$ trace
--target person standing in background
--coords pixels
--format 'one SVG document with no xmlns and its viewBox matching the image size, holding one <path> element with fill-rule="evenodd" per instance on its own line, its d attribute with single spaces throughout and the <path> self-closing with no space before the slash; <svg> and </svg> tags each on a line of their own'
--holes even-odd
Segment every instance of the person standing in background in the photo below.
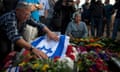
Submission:
<svg viewBox="0 0 120 72">
<path fill-rule="evenodd" d="M 46 23 L 49 28 L 51 28 L 51 26 L 50 26 L 52 22 L 53 15 L 54 11 L 54 7 L 56 2 L 56 0 L 48 0 L 49 6 L 48 15 L 46 19 Z"/>
<path fill-rule="evenodd" d="M 113 12 L 113 7 L 112 4 L 110 4 L 110 0 L 105 0 L 104 10 L 105 9 L 105 18 L 103 22 L 104 24 L 103 24 L 103 32 L 104 32 L 104 29 L 106 29 L 106 36 L 108 38 L 110 37 L 110 26 L 111 26 L 111 21 L 113 21 L 111 20 L 112 15 L 114 12 Z M 105 26 L 106 25 L 106 26 Z M 106 27 L 106 28 L 105 28 Z"/>
<path fill-rule="evenodd" d="M 48 12 L 49 8 L 49 5 L 48 0 L 39 0 L 39 1 L 43 6 L 44 7 L 40 10 L 39 11 L 39 21 L 44 24 L 46 24 L 46 26 L 48 26 L 46 21 L 47 21 Z M 38 36 L 41 36 L 46 34 L 44 32 L 40 32 L 39 34 L 38 32 Z"/>
<path fill-rule="evenodd" d="M 54 8 L 54 12 L 60 17 L 61 17 L 61 22 L 58 23 L 62 23 L 58 25 L 60 25 L 60 29 L 56 29 L 59 30 L 60 30 L 61 34 L 65 34 L 66 28 L 69 22 L 71 21 L 72 15 L 75 11 L 74 2 L 73 0 L 58 0 L 55 4 Z M 58 24 L 57 22 L 56 25 Z M 57 27 L 52 27 L 55 28 Z"/>
<path fill-rule="evenodd" d="M 101 0 L 96 0 L 98 1 L 94 0 L 91 0 L 90 10 L 91 22 L 91 35 L 94 37 L 102 37 L 102 32 L 103 34 L 102 30 L 103 24 L 103 20 L 105 17 L 104 5 L 103 5 Z"/>
<path fill-rule="evenodd" d="M 90 5 L 89 0 L 85 0 L 85 2 L 82 6 L 82 11 L 83 9 L 82 14 L 82 22 L 83 20 L 86 24 L 88 29 L 88 35 L 91 35 L 89 34 L 90 28 L 90 9 L 89 11 Z"/>
<path fill-rule="evenodd" d="M 48 16 L 48 10 L 50 9 L 49 2 L 48 0 L 40 0 L 40 2 L 43 6 L 42 10 L 39 10 L 40 16 L 39 18 L 41 23 L 47 24 L 46 23 L 46 19 Z"/>
<path fill-rule="evenodd" d="M 116 0 L 116 1 L 113 7 L 114 7 L 114 9 L 116 12 L 115 20 L 113 26 L 112 39 L 115 40 L 116 40 L 116 38 L 119 26 L 120 26 L 120 0 Z"/>
</svg>

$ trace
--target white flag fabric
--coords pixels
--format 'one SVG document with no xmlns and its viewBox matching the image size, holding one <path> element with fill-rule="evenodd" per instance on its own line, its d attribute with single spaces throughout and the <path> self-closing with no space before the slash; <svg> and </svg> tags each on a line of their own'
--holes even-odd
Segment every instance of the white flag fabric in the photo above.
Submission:
<svg viewBox="0 0 120 72">
<path fill-rule="evenodd" d="M 49 40 L 48 40 L 46 36 L 42 36 L 38 38 L 31 42 L 32 46 L 33 46 L 38 49 L 42 51 L 47 54 L 48 57 L 53 59 L 54 57 L 59 56 L 61 58 L 63 58 L 65 55 L 67 48 L 67 47 L 69 44 L 69 37 L 64 35 L 60 35 L 59 37 L 59 41 Z"/>
</svg>

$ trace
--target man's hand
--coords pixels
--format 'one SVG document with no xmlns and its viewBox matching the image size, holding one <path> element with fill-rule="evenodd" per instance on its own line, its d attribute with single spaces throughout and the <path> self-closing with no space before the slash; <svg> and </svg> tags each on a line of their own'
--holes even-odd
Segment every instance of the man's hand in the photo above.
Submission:
<svg viewBox="0 0 120 72">
<path fill-rule="evenodd" d="M 57 34 L 53 32 L 49 32 L 48 35 L 49 38 L 54 40 L 57 41 L 59 40 L 59 38 Z"/>
<path fill-rule="evenodd" d="M 59 39 L 58 35 L 50 30 L 46 25 L 43 29 L 44 33 L 45 31 L 49 39 L 54 39 L 52 40 L 58 41 Z"/>
<path fill-rule="evenodd" d="M 33 48 L 32 52 L 39 57 L 46 59 L 49 57 L 43 52 L 35 48 Z"/>
<path fill-rule="evenodd" d="M 36 56 L 46 59 L 48 58 L 46 54 L 36 48 L 34 48 L 27 42 L 23 39 L 22 38 L 18 40 L 17 40 L 16 44 L 22 48 L 26 48 L 28 50 L 32 51 Z M 32 49 L 31 50 L 31 48 L 32 48 Z"/>
<path fill-rule="evenodd" d="M 36 4 L 36 8 L 39 9 L 43 9 L 43 4 Z"/>
</svg>

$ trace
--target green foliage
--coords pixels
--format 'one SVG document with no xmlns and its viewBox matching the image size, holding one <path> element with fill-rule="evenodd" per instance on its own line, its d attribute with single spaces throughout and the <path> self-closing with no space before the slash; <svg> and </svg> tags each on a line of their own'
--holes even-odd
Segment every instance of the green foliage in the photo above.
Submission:
<svg viewBox="0 0 120 72">
<path fill-rule="evenodd" d="M 26 72 L 30 70 L 34 72 L 71 72 L 69 71 L 70 69 L 67 64 L 67 62 L 63 62 L 58 60 L 58 61 L 55 62 L 53 59 L 43 59 L 35 58 L 33 57 L 26 61 L 27 60 L 25 60 L 27 56 L 27 58 L 31 55 L 28 54 L 26 55 L 21 55 L 19 58 L 19 60 L 14 61 L 13 66 L 20 66 L 20 69 L 24 72 Z"/>
</svg>

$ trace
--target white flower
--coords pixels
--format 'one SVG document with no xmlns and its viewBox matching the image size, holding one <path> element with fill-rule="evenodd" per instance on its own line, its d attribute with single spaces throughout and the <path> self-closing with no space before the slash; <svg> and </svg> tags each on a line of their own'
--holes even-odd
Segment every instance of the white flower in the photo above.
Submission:
<svg viewBox="0 0 120 72">
<path fill-rule="evenodd" d="M 65 57 L 59 60 L 60 61 L 66 63 L 67 63 L 68 66 L 72 71 L 74 67 L 74 63 L 72 59 L 68 57 Z"/>
</svg>

